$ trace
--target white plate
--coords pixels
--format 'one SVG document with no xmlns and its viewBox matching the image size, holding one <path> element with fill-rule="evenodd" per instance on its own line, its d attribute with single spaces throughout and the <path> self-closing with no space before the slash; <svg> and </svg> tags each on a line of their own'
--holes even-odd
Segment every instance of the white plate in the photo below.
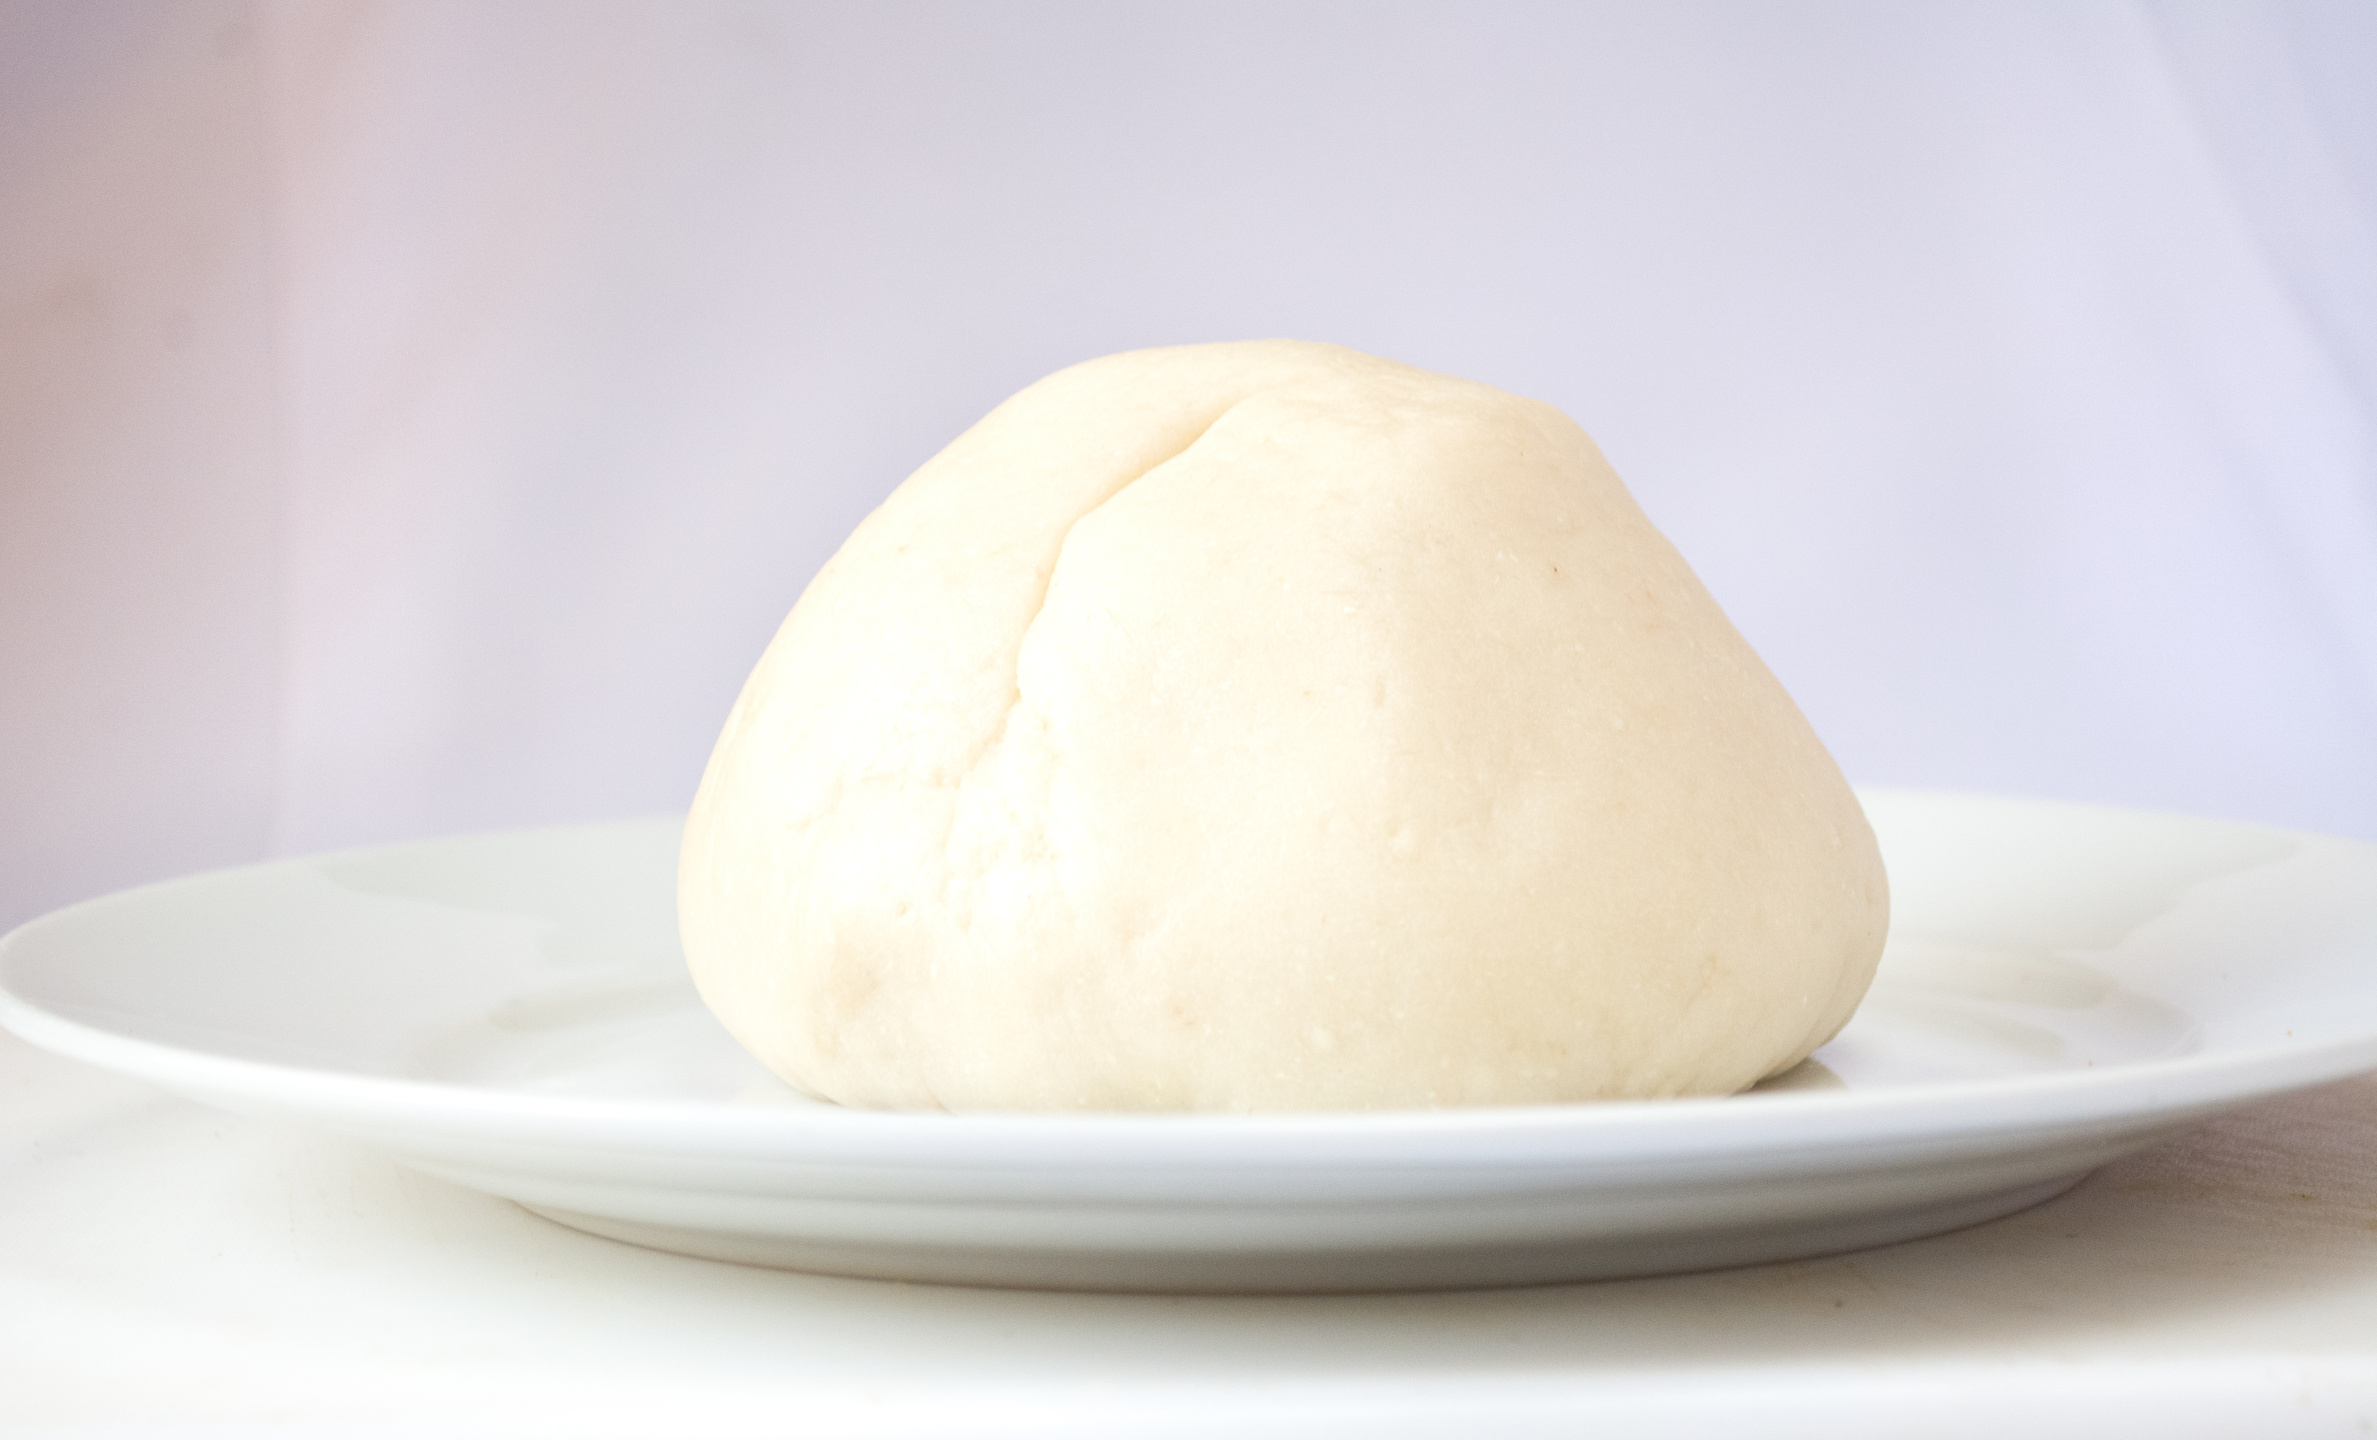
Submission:
<svg viewBox="0 0 2377 1440">
<path fill-rule="evenodd" d="M 2092 1168 L 2221 1109 L 2377 1067 L 2377 846 L 2237 825 L 2072 806 L 1908 793 L 1866 795 L 1891 870 L 1896 920 L 1879 981 L 1854 1023 L 1803 1070 L 1741 1098 L 1580 1106 L 1292 1116 L 940 1115 L 851 1111 L 804 1100 L 756 1068 L 709 1019 L 684 979 L 672 921 L 676 822 L 615 824 L 444 842 L 256 866 L 144 888 L 56 913 L 0 940 L 0 1022 L 32 1041 L 230 1108 L 322 1127 L 378 1145 L 413 1166 L 598 1234 L 698 1255 L 855 1275 L 1070 1288 L 1270 1291 L 1545 1283 L 1777 1260 L 1906 1239 L 2002 1215 L 2058 1193 Z"/>
</svg>

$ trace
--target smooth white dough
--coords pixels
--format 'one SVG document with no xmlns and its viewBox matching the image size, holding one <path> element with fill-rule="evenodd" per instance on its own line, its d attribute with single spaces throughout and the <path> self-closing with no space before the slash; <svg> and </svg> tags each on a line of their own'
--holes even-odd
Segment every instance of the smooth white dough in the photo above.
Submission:
<svg viewBox="0 0 2377 1440">
<path fill-rule="evenodd" d="M 978 1110 L 1278 1110 L 1497 1104 L 1733 1092 L 1796 1063 L 1843 1026 L 1871 981 L 1887 923 L 1886 880 L 1871 830 L 1837 768 L 1794 705 L 1576 425 L 1549 405 L 1334 347 L 1281 340 L 1119 354 L 1062 371 L 1013 397 L 919 470 L 861 525 L 800 598 L 733 708 L 690 815 L 681 868 L 681 927 L 697 987 L 729 1031 L 800 1090 L 850 1105 Z"/>
</svg>

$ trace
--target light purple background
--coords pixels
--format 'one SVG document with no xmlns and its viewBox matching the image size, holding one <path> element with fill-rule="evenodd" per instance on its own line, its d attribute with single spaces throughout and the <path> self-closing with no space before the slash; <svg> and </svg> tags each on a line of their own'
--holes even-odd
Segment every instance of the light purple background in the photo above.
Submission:
<svg viewBox="0 0 2377 1440">
<path fill-rule="evenodd" d="M 901 477 L 1009 392 L 1066 363 L 1135 346 L 1274 335 L 1331 340 L 1552 400 L 1587 426 L 1859 780 L 2111 801 L 2377 837 L 2377 16 L 2370 4 L 1122 5 L 0 4 L 0 925 L 114 886 L 222 863 L 361 842 L 682 808 L 740 680 L 814 568 Z"/>
</svg>

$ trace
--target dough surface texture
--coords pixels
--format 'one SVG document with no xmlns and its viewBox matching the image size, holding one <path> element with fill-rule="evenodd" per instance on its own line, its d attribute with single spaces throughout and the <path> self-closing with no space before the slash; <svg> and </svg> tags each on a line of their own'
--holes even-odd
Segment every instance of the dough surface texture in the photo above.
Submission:
<svg viewBox="0 0 2377 1440">
<path fill-rule="evenodd" d="M 1069 368 L 1017 394 L 927 463 L 861 525 L 805 591 L 746 684 L 708 766 L 683 842 L 679 916 L 696 985 L 727 1029 L 798 1089 L 853 1106 L 971 1110 L 1311 1110 L 1527 1103 L 1734 1092 L 1798 1062 L 1846 1023 L 1875 971 L 1888 916 L 1883 864 L 1858 802 L 1798 710 L 1577 426 L 1549 405 L 1330 346 L 1276 340 L 1133 352 Z"/>
</svg>

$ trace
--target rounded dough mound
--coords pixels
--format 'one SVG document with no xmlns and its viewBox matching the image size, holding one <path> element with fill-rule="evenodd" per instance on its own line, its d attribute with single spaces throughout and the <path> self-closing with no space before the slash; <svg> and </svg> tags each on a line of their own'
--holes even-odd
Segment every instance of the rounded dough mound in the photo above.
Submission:
<svg viewBox="0 0 2377 1440">
<path fill-rule="evenodd" d="M 747 683 L 707 769 L 683 845 L 680 922 L 697 986 L 731 1033 L 793 1086 L 852 1106 L 1019 1110 L 1278 1110 L 1528 1103 L 1733 1092 L 1796 1063 L 1845 1024 L 1873 974 L 1887 921 L 1885 874 L 1861 808 L 1802 716 L 1576 425 L 1550 406 L 1327 345 L 1262 341 L 1127 353 L 1064 370 L 1007 401 L 903 484 L 813 580 Z"/>
</svg>

